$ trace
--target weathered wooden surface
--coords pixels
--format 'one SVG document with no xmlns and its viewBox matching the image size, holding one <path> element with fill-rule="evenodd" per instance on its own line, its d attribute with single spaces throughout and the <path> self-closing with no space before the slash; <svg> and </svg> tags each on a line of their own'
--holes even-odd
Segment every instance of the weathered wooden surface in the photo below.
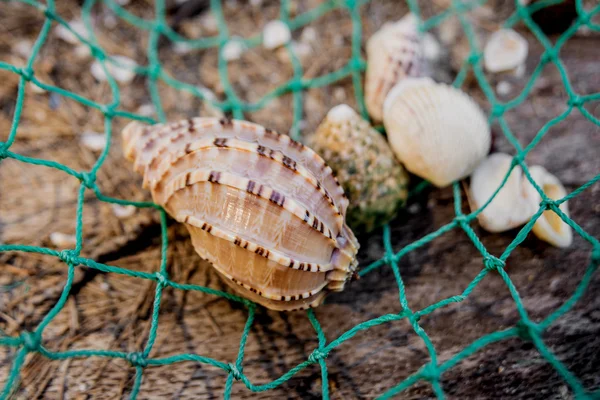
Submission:
<svg viewBox="0 0 600 400">
<path fill-rule="evenodd" d="M 152 282 L 77 268 L 72 293 L 65 307 L 44 333 L 43 343 L 50 350 L 89 348 L 140 351 L 148 336 L 155 287 Z M 51 232 L 74 233 L 78 181 L 62 173 L 5 159 L 0 164 L 0 242 L 53 246 L 49 238 Z M 364 330 L 332 352 L 327 359 L 331 397 L 337 399 L 372 398 L 400 382 L 430 360 L 424 345 L 405 320 Z M 449 398 L 517 398 L 564 399 L 573 397 L 557 373 L 529 343 L 514 338 L 485 348 L 445 373 L 441 383 Z M 248 311 L 214 296 L 168 289 L 163 294 L 157 339 L 151 357 L 194 353 L 233 363 Z M 56 160 L 78 170 L 89 170 L 98 155 L 79 145 L 79 135 L 86 130 L 102 131 L 102 115 L 73 102 L 46 94 L 33 93 L 28 88 L 22 122 L 13 151 L 31 157 Z M 545 318 L 573 293 L 589 261 L 591 246 L 578 237 L 569 250 L 554 249 L 530 236 L 513 252 L 506 268 L 533 320 Z M 17 253 L 0 253 L 0 330 L 10 336 L 34 329 L 58 299 L 66 277 L 66 265 L 51 257 Z M 117 398 L 129 395 L 135 371 L 127 362 L 94 358 L 51 362 L 38 355 L 28 355 L 15 398 Z M 158 271 L 160 244 L 157 211 L 141 210 L 123 221 L 88 191 L 84 208 L 84 244 L 82 254 L 108 264 L 144 271 Z M 398 262 L 411 308 L 417 310 L 463 291 L 482 268 L 482 258 L 464 233 L 456 229 L 411 253 Z M 519 320 L 512 298 L 499 275 L 490 273 L 464 302 L 446 307 L 421 319 L 420 324 L 435 345 L 442 363 L 484 334 L 512 326 Z M 259 309 L 247 343 L 243 372 L 256 384 L 272 381 L 308 357 L 318 342 L 305 313 L 277 313 Z M 596 273 L 583 299 L 544 334 L 545 343 L 590 391 L 600 387 L 600 279 Z M 553 128 L 527 158 L 527 162 L 544 165 L 572 190 L 600 172 L 600 130 L 575 111 L 566 121 Z M 363 321 L 400 310 L 397 285 L 390 267 L 382 267 L 350 285 L 347 291 L 332 296 L 315 312 L 329 341 Z M 139 398 L 221 398 L 224 389 L 226 373 L 209 366 L 188 362 L 146 369 Z M 567 100 L 556 68 L 547 65 L 526 103 L 507 113 L 507 120 L 522 145 L 528 144 L 545 122 L 564 111 Z M 34 69 L 53 83 L 105 103 L 111 99 L 107 86 L 95 82 L 88 72 L 89 61 L 70 60 L 72 48 L 51 36 Z M 419 196 L 391 226 L 396 251 L 451 221 L 453 214 L 451 190 L 429 190 Z M 286 55 L 255 49 L 228 68 L 235 88 L 244 99 L 255 100 L 292 75 Z M 302 59 L 307 77 L 319 76 L 341 66 L 350 55 L 350 19 L 338 10 L 312 24 L 321 35 L 313 49 L 315 56 Z M 173 280 L 227 290 L 208 266 L 197 257 L 182 226 L 169 227 L 169 273 Z M 598 36 L 576 35 L 560 53 L 575 90 L 581 94 L 600 92 L 597 56 Z M 175 56 L 167 43 L 160 50 L 167 70 L 180 79 L 207 86 L 221 96 L 214 50 Z M 97 183 L 106 195 L 137 200 L 149 199 L 122 156 L 118 134 Z M 0 35 L 0 59 L 24 64 L 12 47 L 18 38 L 31 37 L 39 30 L 41 18 L 30 8 L 1 4 L 0 23 L 11 35 Z M 273 391 L 253 394 L 240 383 L 234 384 L 233 398 L 320 398 L 321 382 L 318 366 L 310 366 Z M 345 80 L 339 84 L 309 91 L 304 99 L 306 131 L 312 130 L 331 106 L 343 101 L 353 104 L 351 81 Z M 111 51 L 143 61 L 148 37 L 120 23 L 112 32 L 102 28 L 101 44 Z M 596 184 L 569 203 L 573 219 L 594 237 L 600 237 L 600 186 Z M 265 2 L 263 9 L 224 8 L 233 33 L 247 35 L 278 14 L 277 2 Z M 289 128 L 291 97 L 287 95 L 247 117 L 285 132 Z M 362 8 L 366 36 L 382 21 L 403 15 L 404 8 L 382 0 Z M 168 118 L 197 115 L 199 102 L 160 85 Z M 13 111 L 17 77 L 2 71 L 0 141 L 6 137 Z M 149 102 L 143 79 L 122 87 L 123 108 L 132 111 Z M 518 231 L 490 235 L 472 224 L 490 253 L 500 255 Z M 362 266 L 382 256 L 381 231 L 360 239 Z M 192 36 L 214 34 L 200 16 L 182 22 L 181 31 Z M 5 381 L 15 351 L 0 346 L 0 386 Z M 429 384 L 417 384 L 400 397 L 414 399 L 433 397 Z M 529 74 L 543 51 L 526 32 L 530 43 Z M 513 152 L 496 125 L 495 150 Z M 68 21 L 79 9 L 65 4 L 58 10 Z M 515 96 L 528 77 L 513 79 Z M 298 12 L 319 2 L 298 2 Z M 598 118 L 598 102 L 585 107 Z M 465 90 L 480 98 L 474 81 Z M 149 18 L 142 3 L 132 9 Z M 116 119 L 116 134 L 126 121 Z M 96 15 L 105 16 L 104 7 Z"/>
</svg>

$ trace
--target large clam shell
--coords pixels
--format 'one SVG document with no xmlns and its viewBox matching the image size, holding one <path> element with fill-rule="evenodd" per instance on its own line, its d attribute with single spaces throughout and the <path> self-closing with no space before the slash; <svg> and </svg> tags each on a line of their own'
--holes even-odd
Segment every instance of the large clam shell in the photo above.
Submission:
<svg viewBox="0 0 600 400">
<path fill-rule="evenodd" d="M 321 157 L 300 143 L 261 126 L 244 121 L 219 120 L 214 118 L 196 118 L 164 125 L 145 126 L 137 122 L 130 123 L 123 132 L 124 155 L 134 162 L 134 169 L 144 175 L 144 186 L 149 188 L 156 203 L 163 206 L 174 219 L 185 224 L 190 233 L 196 252 L 210 262 L 227 283 L 244 296 L 271 309 L 288 310 L 318 306 L 328 291 L 340 291 L 355 269 L 358 244 L 353 234 L 344 221 L 348 201 L 341 187 Z"/>
<path fill-rule="evenodd" d="M 400 20 L 393 23 L 387 23 L 368 40 L 366 49 L 367 55 L 367 68 L 365 82 L 365 100 L 368 111 L 373 120 L 378 122 L 383 120 L 383 105 L 388 92 L 399 82 L 406 77 L 419 75 L 422 61 L 422 48 L 418 30 L 418 19 L 410 12 Z"/>
<path fill-rule="evenodd" d="M 387 96 L 384 106 L 384 123 L 390 144 L 397 157 L 409 171 L 429 181 L 439 187 L 444 187 L 455 181 L 468 176 L 485 157 L 489 151 L 491 143 L 491 133 L 486 117 L 478 106 L 468 95 L 457 89 L 444 84 L 437 84 L 428 78 L 407 78 L 394 87 Z"/>
<path fill-rule="evenodd" d="M 388 222 L 395 216 L 399 207 L 407 198 L 408 175 L 397 160 L 383 136 L 374 129 L 351 108 L 343 103 L 331 109 L 314 134 L 309 137 L 308 144 L 327 161 L 340 181 L 350 201 L 347 217 L 348 224 L 355 230 L 368 232 Z"/>
</svg>

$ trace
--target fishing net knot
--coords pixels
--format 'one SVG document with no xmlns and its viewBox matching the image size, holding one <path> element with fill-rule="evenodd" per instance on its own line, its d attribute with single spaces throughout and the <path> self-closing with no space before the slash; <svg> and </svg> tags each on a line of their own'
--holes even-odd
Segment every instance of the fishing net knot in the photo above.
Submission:
<svg viewBox="0 0 600 400">
<path fill-rule="evenodd" d="M 138 367 L 145 367 L 148 365 L 147 361 L 141 352 L 134 352 L 127 355 L 126 358 L 133 366 Z"/>
<path fill-rule="evenodd" d="M 591 17 L 592 17 L 591 13 L 582 12 L 578 15 L 578 19 L 577 23 L 580 25 L 589 25 L 591 21 Z"/>
<path fill-rule="evenodd" d="M 77 258 L 78 257 L 77 253 L 73 250 L 62 250 L 58 255 L 59 259 L 65 263 L 70 265 L 73 266 L 78 265 Z"/>
<path fill-rule="evenodd" d="M 35 333 L 25 331 L 20 334 L 20 338 L 23 345 L 25 349 L 29 352 L 33 352 L 38 351 L 41 343 L 39 335 Z"/>
<path fill-rule="evenodd" d="M 327 357 L 328 353 L 318 348 L 317 348 L 309 355 L 308 359 L 311 363 L 315 363 Z"/>
<path fill-rule="evenodd" d="M 168 286 L 168 280 L 162 273 L 158 272 L 155 274 L 157 282 L 160 286 L 164 287 Z"/>
<path fill-rule="evenodd" d="M 362 71 L 366 69 L 366 61 L 359 57 L 357 57 L 350 60 L 349 65 L 353 71 Z"/>
<path fill-rule="evenodd" d="M 83 184 L 89 189 L 94 189 L 95 186 L 95 182 L 96 178 L 94 174 L 86 173 L 82 173 L 80 177 Z"/>
<path fill-rule="evenodd" d="M 595 264 L 599 264 L 600 262 L 600 246 L 596 246 L 592 251 L 591 256 L 591 261 L 595 263 Z"/>
<path fill-rule="evenodd" d="M 472 52 L 468 57 L 467 61 L 469 62 L 467 63 L 474 65 L 478 64 L 482 57 L 482 53 L 480 52 Z"/>
<path fill-rule="evenodd" d="M 567 102 L 569 106 L 578 107 L 579 107 L 584 104 L 585 101 L 584 100 L 581 96 L 574 94 L 573 93 Z"/>
<path fill-rule="evenodd" d="M 549 199 L 543 199 L 540 203 L 540 207 L 541 207 L 547 210 L 556 207 L 556 201 L 548 198 Z"/>
<path fill-rule="evenodd" d="M 455 222 L 461 226 L 462 226 L 469 223 L 469 218 L 465 215 L 459 215 L 454 218 L 454 220 Z"/>
<path fill-rule="evenodd" d="M 1 142 L 0 143 L 0 160 L 4 159 L 8 157 L 7 151 L 8 147 L 5 143 Z"/>
<path fill-rule="evenodd" d="M 500 268 L 504 268 L 505 266 L 505 262 L 500 259 L 496 257 L 491 255 L 487 255 L 484 259 L 484 265 L 486 269 L 487 270 L 491 272 L 496 270 Z"/>
<path fill-rule="evenodd" d="M 91 44 L 90 45 L 89 49 L 92 56 L 100 61 L 104 61 L 106 59 L 106 55 L 104 51 L 99 47 L 95 45 Z"/>
<path fill-rule="evenodd" d="M 157 80 L 161 73 L 161 68 L 160 64 L 156 63 L 152 63 L 149 67 L 148 72 L 148 74 L 152 81 L 153 80 Z"/>
<path fill-rule="evenodd" d="M 530 321 L 520 320 L 516 325 L 517 331 L 517 335 L 522 339 L 528 341 L 532 340 L 533 336 L 541 334 L 543 330 L 536 324 Z"/>
<path fill-rule="evenodd" d="M 289 83 L 288 87 L 290 91 L 295 92 L 302 91 L 304 87 L 304 85 L 302 81 L 300 80 L 294 80 Z"/>
<path fill-rule="evenodd" d="M 491 110 L 491 114 L 494 118 L 498 118 L 500 117 L 505 113 L 506 109 L 505 105 L 501 104 L 494 104 Z"/>
<path fill-rule="evenodd" d="M 425 365 L 424 365 L 418 374 L 422 377 L 421 378 L 429 382 L 434 382 L 439 380 L 439 371 L 436 365 L 432 364 L 433 363 L 429 363 Z"/>
<path fill-rule="evenodd" d="M 235 380 L 238 381 L 242 379 L 242 373 L 241 369 L 238 369 L 236 365 L 232 363 L 228 363 L 229 371 Z"/>
<path fill-rule="evenodd" d="M 57 20 L 56 15 L 53 10 L 50 9 L 46 7 L 43 12 L 45 17 L 52 20 Z"/>
<path fill-rule="evenodd" d="M 23 78 L 27 81 L 31 81 L 32 80 L 34 76 L 34 72 L 32 68 L 31 67 L 27 67 L 25 68 L 21 68 L 20 73 Z"/>
<path fill-rule="evenodd" d="M 551 62 L 556 62 L 558 58 L 557 51 L 553 48 L 549 48 L 542 54 L 541 59 L 542 63 L 545 64 Z"/>
</svg>

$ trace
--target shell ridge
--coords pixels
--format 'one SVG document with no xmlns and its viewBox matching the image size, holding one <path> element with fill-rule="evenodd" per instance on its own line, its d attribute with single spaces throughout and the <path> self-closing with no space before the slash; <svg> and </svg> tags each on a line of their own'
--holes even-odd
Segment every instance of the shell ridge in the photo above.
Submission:
<svg viewBox="0 0 600 400">
<path fill-rule="evenodd" d="M 214 236 L 237 245 L 252 253 L 257 254 L 284 267 L 309 272 L 325 272 L 333 270 L 332 264 L 319 264 L 312 262 L 302 262 L 295 260 L 276 250 L 266 250 L 265 247 L 251 241 L 241 238 L 237 235 L 215 225 L 210 224 L 205 221 L 187 213 L 175 213 L 174 218 L 179 222 L 185 223 L 200 229 Z"/>
<path fill-rule="evenodd" d="M 178 175 L 179 179 L 175 179 L 165 187 L 165 199 L 164 203 L 167 204 L 171 198 L 176 192 L 199 182 L 209 182 L 229 186 L 239 190 L 247 192 L 252 180 L 225 172 L 202 170 L 197 170 L 183 175 Z M 320 225 L 317 216 L 309 213 L 308 221 L 306 218 L 307 210 L 294 199 L 287 198 L 274 189 L 263 185 L 258 185 L 253 187 L 253 191 L 249 193 L 270 201 L 286 210 L 309 226 L 323 237 L 332 242 L 338 249 L 338 241 L 332 237 L 330 230 L 327 235 L 323 229 L 319 229 Z M 180 178 L 185 177 L 185 179 Z"/>
<path fill-rule="evenodd" d="M 157 184 L 161 182 L 169 168 L 174 165 L 180 160 L 190 154 L 212 148 L 215 142 L 223 138 L 210 139 L 206 138 L 192 143 L 183 150 L 175 153 L 171 156 L 166 157 L 158 166 L 155 174 L 151 174 L 148 170 L 144 177 L 144 183 L 149 185 L 152 190 L 155 189 Z M 335 218 L 335 222 L 336 234 L 338 234 L 343 224 L 343 219 L 338 208 L 330 195 L 311 171 L 302 166 L 292 162 L 286 155 L 279 151 L 274 151 L 271 155 L 271 160 L 297 173 L 304 178 L 318 191 L 322 194 L 325 199 L 330 203 L 338 217 Z M 233 139 L 225 142 L 219 141 L 221 145 L 217 147 L 229 150 L 247 151 L 261 155 L 260 145 Z M 334 230 L 329 227 L 330 232 Z"/>
</svg>

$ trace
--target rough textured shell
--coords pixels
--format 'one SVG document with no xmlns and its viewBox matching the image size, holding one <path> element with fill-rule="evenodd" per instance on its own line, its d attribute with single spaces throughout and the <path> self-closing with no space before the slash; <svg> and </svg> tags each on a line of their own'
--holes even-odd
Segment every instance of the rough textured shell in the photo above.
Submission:
<svg viewBox="0 0 600 400">
<path fill-rule="evenodd" d="M 367 108 L 374 121 L 381 121 L 383 117 L 383 104 L 388 93 L 395 85 L 407 76 L 419 76 L 422 59 L 422 48 L 418 31 L 418 22 L 416 17 L 410 13 L 395 23 L 387 23 L 367 41 L 367 68 L 365 82 L 365 99 Z"/>
<path fill-rule="evenodd" d="M 512 29 L 502 29 L 493 33 L 490 37 L 484 49 L 484 63 L 486 70 L 493 73 L 498 72 L 514 70 L 524 64 L 526 60 L 528 52 L 528 43 L 524 38 Z"/>
<path fill-rule="evenodd" d="M 330 110 L 325 119 L 318 128 L 315 134 L 309 138 L 308 144 L 327 161 L 340 181 L 350 201 L 347 218 L 348 224 L 355 230 L 370 231 L 392 219 L 396 214 L 398 207 L 406 200 L 408 177 L 381 134 L 374 129 L 352 109 L 346 105 L 339 105 Z"/>
<path fill-rule="evenodd" d="M 573 239 L 571 227 L 567 224 L 552 210 L 546 210 L 537 220 L 532 230 L 537 237 L 557 247 L 567 247 L 571 245 Z M 532 178 L 544 192 L 547 196 L 553 200 L 557 200 L 567 195 L 566 191 L 559 179 L 540 166 L 534 166 L 529 169 Z M 528 182 L 527 189 L 528 197 L 533 205 L 539 206 L 541 201 L 541 197 L 535 188 Z M 569 217 L 568 202 L 564 202 L 559 205 L 559 210 Z"/>
<path fill-rule="evenodd" d="M 389 142 L 397 157 L 409 171 L 431 182 L 441 188 L 469 175 L 484 158 L 488 154 L 491 142 L 491 134 L 485 115 L 471 98 L 459 90 L 444 84 L 437 84 L 427 78 L 407 78 L 393 88 L 389 94 L 384 105 L 384 122 Z"/>
<path fill-rule="evenodd" d="M 521 167 L 517 165 L 511 172 L 506 182 L 493 199 L 478 216 L 479 224 L 489 232 L 503 232 L 523 225 L 528 222 L 540 206 L 530 199 L 526 187 L 531 184 L 523 174 Z M 502 183 L 512 164 L 512 156 L 502 153 L 495 153 L 486 158 L 475 170 L 471 176 L 470 187 L 468 192 L 471 209 L 474 211 L 485 205 Z"/>
<path fill-rule="evenodd" d="M 355 269 L 358 243 L 344 221 L 348 201 L 331 170 L 315 152 L 286 136 L 245 121 L 220 120 L 213 118 L 197 118 L 164 125 L 145 126 L 136 122 L 129 124 L 122 133 L 125 156 L 134 162 L 134 168 L 144 176 L 144 186 L 150 188 L 154 201 L 164 207 L 171 216 L 188 227 L 196 251 L 212 264 L 225 281 L 244 296 L 271 309 L 288 310 L 318 306 L 328 291 L 340 291 Z"/>
</svg>

